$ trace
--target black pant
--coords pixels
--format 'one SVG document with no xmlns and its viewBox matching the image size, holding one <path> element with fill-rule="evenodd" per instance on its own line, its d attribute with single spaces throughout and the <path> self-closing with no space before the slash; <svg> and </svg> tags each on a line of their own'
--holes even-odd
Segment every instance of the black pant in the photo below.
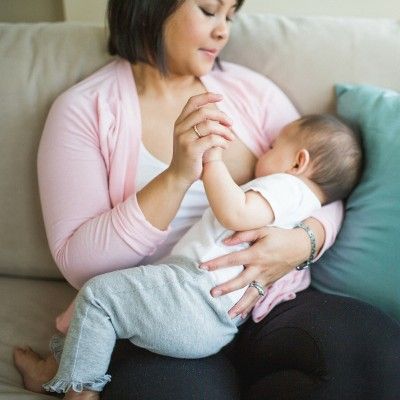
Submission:
<svg viewBox="0 0 400 400">
<path fill-rule="evenodd" d="M 323 294 L 310 288 L 298 294 L 295 300 L 280 304 L 259 324 L 249 321 L 241 327 L 236 339 L 218 354 L 199 360 L 175 359 L 154 354 L 134 346 L 129 341 L 118 341 L 110 366 L 111 382 L 102 394 L 102 400 L 206 400 L 263 400 L 305 399 L 315 400 L 400 400 L 400 325 L 373 307 L 353 299 Z"/>
</svg>

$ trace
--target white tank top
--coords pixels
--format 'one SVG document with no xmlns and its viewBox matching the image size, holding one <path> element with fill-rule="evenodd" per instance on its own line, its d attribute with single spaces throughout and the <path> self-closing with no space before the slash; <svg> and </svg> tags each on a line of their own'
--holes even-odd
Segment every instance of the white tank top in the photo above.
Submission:
<svg viewBox="0 0 400 400">
<path fill-rule="evenodd" d="M 144 258 L 140 264 L 151 264 L 156 262 L 171 252 L 172 248 L 176 243 L 194 223 L 201 219 L 203 213 L 208 206 L 208 202 L 205 191 L 204 186 L 201 180 L 194 182 L 185 195 L 183 199 L 180 207 L 175 217 L 170 224 L 171 230 L 167 238 L 157 250 L 151 255 Z M 152 155 L 145 147 L 142 142 L 139 151 L 139 157 L 137 169 L 136 184 L 137 192 L 145 186 L 153 179 L 167 168 L 167 165 Z"/>
</svg>

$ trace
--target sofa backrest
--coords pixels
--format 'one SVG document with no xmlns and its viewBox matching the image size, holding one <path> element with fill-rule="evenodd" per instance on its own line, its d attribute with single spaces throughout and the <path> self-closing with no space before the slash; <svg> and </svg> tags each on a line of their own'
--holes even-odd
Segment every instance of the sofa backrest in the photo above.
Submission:
<svg viewBox="0 0 400 400">
<path fill-rule="evenodd" d="M 109 58 L 105 50 L 106 31 L 99 27 L 78 24 L 56 23 L 37 24 L 0 24 L 0 223 L 0 274 L 19 276 L 48 277 L 52 278 L 61 276 L 51 257 L 48 247 L 43 225 L 39 199 L 36 169 L 36 155 L 41 134 L 47 114 L 51 104 L 57 95 L 106 63 Z"/>
<path fill-rule="evenodd" d="M 41 133 L 49 107 L 57 95 L 106 63 L 111 59 L 106 52 L 106 33 L 103 27 L 75 23 L 58 23 L 54 24 L 0 24 L 0 274 L 5 275 L 56 278 L 61 276 L 51 258 L 44 232 L 37 186 L 36 165 L 36 155 Z M 232 38 L 222 55 L 224 59 L 244 65 L 270 77 L 289 95 L 301 113 L 332 111 L 334 104 L 333 84 L 340 82 L 368 83 L 400 90 L 400 27 L 397 21 L 307 17 L 303 18 L 293 18 L 265 15 L 239 15 L 232 27 Z"/>
<path fill-rule="evenodd" d="M 400 24 L 398 20 L 324 17 L 288 17 L 261 14 L 245 16 L 233 24 L 232 39 L 226 48 L 225 58 L 249 67 L 268 76 L 280 86 L 292 100 L 302 114 L 334 111 L 334 84 L 340 82 L 365 83 L 400 90 Z"/>
</svg>

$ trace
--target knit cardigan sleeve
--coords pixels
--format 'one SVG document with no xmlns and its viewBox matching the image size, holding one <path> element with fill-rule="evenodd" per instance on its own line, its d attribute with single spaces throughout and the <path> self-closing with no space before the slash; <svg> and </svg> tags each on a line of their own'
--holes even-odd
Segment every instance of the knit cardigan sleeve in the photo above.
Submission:
<svg viewBox="0 0 400 400">
<path fill-rule="evenodd" d="M 136 265 L 143 257 L 152 253 L 166 238 L 168 231 L 160 231 L 147 221 L 139 207 L 135 193 L 124 193 L 123 183 L 125 177 L 115 178 L 115 174 L 123 175 L 126 170 L 133 165 L 125 153 L 135 149 L 126 150 L 129 144 L 124 136 L 121 112 L 111 107 L 112 93 L 101 93 L 102 88 L 94 95 L 82 85 L 64 93 L 55 101 L 49 113 L 39 147 L 38 158 L 38 174 L 40 198 L 46 231 L 50 249 L 57 266 L 71 285 L 78 289 L 90 278 L 103 273 Z M 133 177 L 135 171 L 129 171 Z"/>
</svg>

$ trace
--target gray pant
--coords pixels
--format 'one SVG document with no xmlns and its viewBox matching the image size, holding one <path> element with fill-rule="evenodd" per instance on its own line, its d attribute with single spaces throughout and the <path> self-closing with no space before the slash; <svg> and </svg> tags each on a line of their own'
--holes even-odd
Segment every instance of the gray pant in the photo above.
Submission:
<svg viewBox="0 0 400 400">
<path fill-rule="evenodd" d="M 110 376 L 106 374 L 116 339 L 128 339 L 135 345 L 163 355 L 179 358 L 201 358 L 216 353 L 233 339 L 238 330 L 237 326 L 241 323 L 239 316 L 232 320 L 227 313 L 232 304 L 225 296 L 214 298 L 210 295 L 210 289 L 215 285 L 208 272 L 198 269 L 197 264 L 188 259 L 180 257 L 169 257 L 158 265 L 148 265 L 112 272 L 93 278 L 86 283 L 77 296 L 74 315 L 64 345 L 58 371 L 55 377 L 43 386 L 46 390 L 61 393 L 72 389 L 79 392 L 84 389 L 101 391 L 106 383 L 110 381 Z"/>
</svg>

